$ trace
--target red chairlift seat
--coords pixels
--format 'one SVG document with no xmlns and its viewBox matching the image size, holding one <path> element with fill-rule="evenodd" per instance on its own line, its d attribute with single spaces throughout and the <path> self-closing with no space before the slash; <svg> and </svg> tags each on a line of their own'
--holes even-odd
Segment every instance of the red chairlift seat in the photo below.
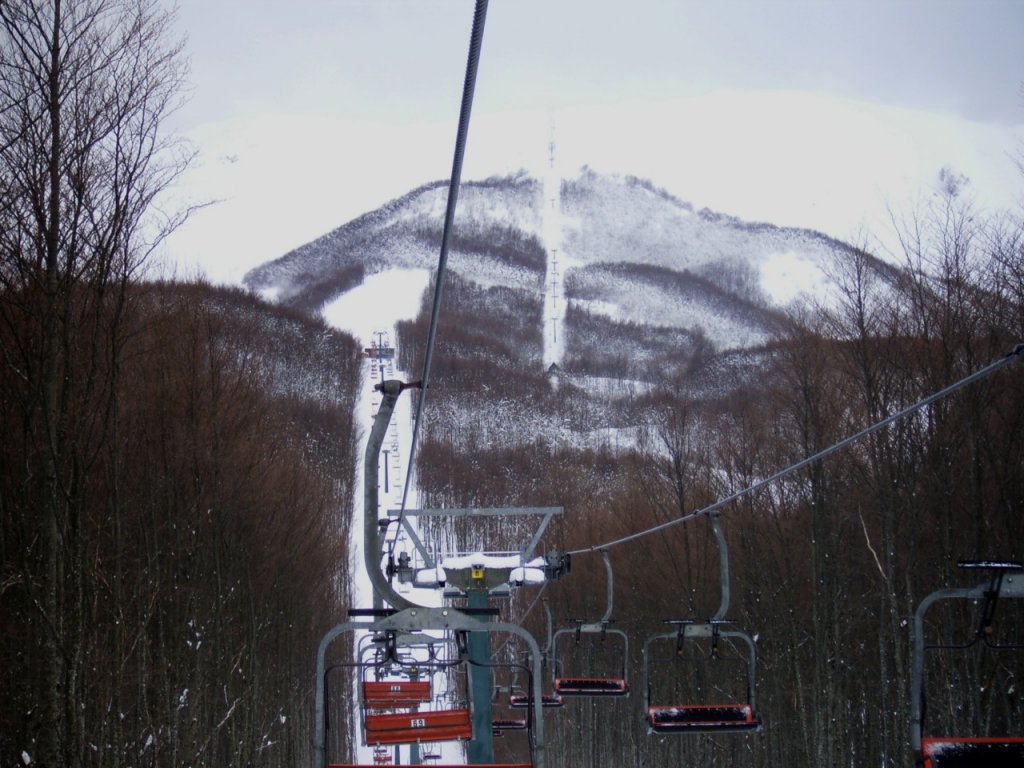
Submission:
<svg viewBox="0 0 1024 768">
<path fill-rule="evenodd" d="M 528 708 L 533 705 L 533 697 L 528 694 L 512 694 L 509 699 L 509 706 L 513 708 Z M 564 699 L 559 694 L 542 694 L 541 699 L 541 706 L 544 708 L 556 708 L 564 706 Z"/>
<path fill-rule="evenodd" d="M 1024 768 L 1024 737 L 923 737 L 921 741 L 921 753 L 924 768 Z"/>
<path fill-rule="evenodd" d="M 414 707 L 432 700 L 432 694 L 430 681 L 366 681 L 362 683 L 363 702 L 365 707 L 372 709 L 392 709 Z"/>
<path fill-rule="evenodd" d="M 566 678 L 554 678 L 553 687 L 555 693 L 561 696 L 592 696 L 596 697 L 613 696 L 626 696 L 629 692 L 627 681 L 621 678 L 564 677 Z"/>
<path fill-rule="evenodd" d="M 757 731 L 762 724 L 754 715 L 752 707 L 748 704 L 697 704 L 693 705 L 665 706 L 649 706 L 647 710 L 647 719 L 650 730 L 657 733 Z"/>
<path fill-rule="evenodd" d="M 396 744 L 441 741 L 464 740 L 472 738 L 472 727 L 469 709 L 457 709 L 425 712 L 368 714 L 365 717 L 365 741 L 367 745 Z"/>
<path fill-rule="evenodd" d="M 492 726 L 494 730 L 499 731 L 526 730 L 528 726 L 527 719 L 509 718 L 495 718 L 492 722 Z"/>
</svg>

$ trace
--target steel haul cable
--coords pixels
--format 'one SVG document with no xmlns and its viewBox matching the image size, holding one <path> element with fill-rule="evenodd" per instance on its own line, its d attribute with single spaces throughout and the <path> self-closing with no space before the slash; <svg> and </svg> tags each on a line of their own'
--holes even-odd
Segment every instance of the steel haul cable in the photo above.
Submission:
<svg viewBox="0 0 1024 768">
<path fill-rule="evenodd" d="M 406 508 L 419 434 L 427 397 L 431 365 L 443 292 L 444 278 L 447 265 L 450 235 L 452 228 L 460 183 L 469 123 L 472 106 L 487 10 L 488 0 L 477 0 L 476 4 L 469 48 L 457 134 L 445 216 L 426 348 L 420 384 L 420 391 L 414 423 L 409 456 L 398 521 L 400 527 Z M 393 555 L 395 539 L 391 539 L 388 549 L 389 556 Z"/>
<path fill-rule="evenodd" d="M 1015 359 L 1024 356 L 1024 344 L 1018 344 L 1014 349 L 994 362 L 912 405 L 809 457 L 708 506 L 670 521 L 606 543 L 569 551 L 567 555 L 575 555 L 598 551 L 629 542 L 714 512 L 791 474 L 804 468 L 916 411 L 929 405 L 976 381 L 986 377 Z"/>
</svg>

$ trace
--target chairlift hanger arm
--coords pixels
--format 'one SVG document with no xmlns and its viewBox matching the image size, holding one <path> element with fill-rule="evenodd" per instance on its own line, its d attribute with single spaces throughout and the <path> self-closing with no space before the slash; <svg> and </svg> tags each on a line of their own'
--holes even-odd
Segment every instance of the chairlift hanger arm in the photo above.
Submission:
<svg viewBox="0 0 1024 768">
<path fill-rule="evenodd" d="M 379 496 L 378 479 L 379 453 L 399 396 L 405 389 L 415 386 L 396 380 L 387 380 L 374 387 L 383 394 L 368 438 L 364 456 L 364 479 L 363 544 L 364 566 L 371 583 L 375 597 L 400 610 L 421 607 L 397 593 L 381 570 L 379 559 L 382 553 L 380 527 L 377 515 Z"/>
<path fill-rule="evenodd" d="M 1020 571 L 1020 563 L 1009 564 L 1002 563 L 998 564 L 985 564 L 985 567 L 995 568 L 990 580 L 989 587 L 985 594 L 982 614 L 976 634 L 976 639 L 980 639 L 987 645 L 991 647 L 999 647 L 992 644 L 990 640 L 992 629 L 992 623 L 994 619 L 1005 575 L 1009 570 Z M 960 563 L 962 568 L 966 564 Z"/>
<path fill-rule="evenodd" d="M 550 660 L 552 651 L 553 623 L 551 609 L 548 601 L 546 598 L 542 600 L 546 618 L 546 643 L 543 652 L 545 661 Z"/>
<path fill-rule="evenodd" d="M 724 620 L 725 616 L 728 611 L 730 598 L 729 557 L 728 545 L 722 531 L 719 512 L 715 511 L 707 515 L 719 549 L 720 571 L 720 582 L 721 594 L 719 607 L 712 619 L 712 622 Z"/>
<path fill-rule="evenodd" d="M 602 625 L 610 621 L 613 609 L 614 584 L 613 581 L 613 572 L 607 548 L 601 550 L 601 552 L 606 572 L 606 585 L 607 589 L 606 596 L 606 609 L 601 621 Z"/>
</svg>

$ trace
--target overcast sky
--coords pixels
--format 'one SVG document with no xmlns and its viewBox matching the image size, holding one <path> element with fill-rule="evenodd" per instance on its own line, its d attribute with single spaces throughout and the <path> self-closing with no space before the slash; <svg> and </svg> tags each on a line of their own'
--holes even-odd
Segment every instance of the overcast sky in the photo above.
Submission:
<svg viewBox="0 0 1024 768">
<path fill-rule="evenodd" d="M 733 214 L 826 229 L 839 238 L 873 217 L 856 210 L 873 194 L 881 206 L 946 163 L 971 176 L 983 197 L 1005 198 L 1009 175 L 995 179 L 1024 123 L 1024 0 L 632 0 L 492 0 L 489 6 L 464 177 L 531 166 L 545 155 L 552 130 L 566 174 L 585 161 L 600 169 L 641 174 L 680 197 Z M 202 212 L 169 242 L 170 256 L 182 265 L 199 264 L 214 279 L 237 281 L 246 268 L 279 255 L 422 183 L 449 175 L 474 4 L 465 0 L 180 0 L 178 20 L 192 63 L 192 98 L 167 126 L 190 136 L 203 154 L 183 192 L 192 199 L 215 198 L 225 201 Z M 838 198 L 813 171 L 852 175 L 845 187 L 865 186 L 860 197 Z M 864 164 L 876 155 L 893 179 L 870 178 Z"/>
</svg>

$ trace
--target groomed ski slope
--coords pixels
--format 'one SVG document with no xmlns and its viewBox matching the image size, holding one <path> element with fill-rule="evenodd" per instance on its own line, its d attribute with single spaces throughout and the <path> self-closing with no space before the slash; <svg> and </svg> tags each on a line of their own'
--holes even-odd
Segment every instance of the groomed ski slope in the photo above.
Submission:
<svg viewBox="0 0 1024 768">
<path fill-rule="evenodd" d="M 323 317 L 328 324 L 353 335 L 364 350 L 376 345 L 396 347 L 396 325 L 400 321 L 413 319 L 418 311 L 423 293 L 428 287 L 430 276 L 428 270 L 392 270 L 367 277 L 363 283 L 324 308 Z M 355 428 L 359 429 L 355 488 L 348 568 L 352 576 L 352 607 L 372 608 L 373 591 L 364 567 L 363 550 L 364 481 L 363 462 L 365 443 L 380 401 L 380 394 L 373 389 L 382 379 L 414 380 L 420 375 L 395 368 L 396 359 L 377 360 L 367 356 L 365 363 L 365 379 L 356 407 Z M 399 398 L 381 451 L 379 482 L 380 515 L 386 514 L 387 510 L 400 508 L 407 474 L 410 470 L 407 461 L 411 442 L 413 397 L 408 392 Z M 358 694 L 354 687 L 352 693 L 353 707 L 347 711 L 353 744 L 359 745 L 353 757 L 361 764 L 373 764 L 373 748 L 362 745 L 361 723 L 357 706 Z M 399 589 L 411 600 L 422 605 L 440 606 L 441 594 L 433 589 L 417 589 L 402 584 Z M 440 754 L 440 762 L 457 763 L 465 762 L 464 749 L 460 743 L 431 745 L 430 754 Z M 405 507 L 416 508 L 418 504 L 415 484 L 411 482 Z M 401 746 L 400 763 L 409 764 L 408 747 Z M 358 647 L 359 636 L 353 640 Z"/>
</svg>

